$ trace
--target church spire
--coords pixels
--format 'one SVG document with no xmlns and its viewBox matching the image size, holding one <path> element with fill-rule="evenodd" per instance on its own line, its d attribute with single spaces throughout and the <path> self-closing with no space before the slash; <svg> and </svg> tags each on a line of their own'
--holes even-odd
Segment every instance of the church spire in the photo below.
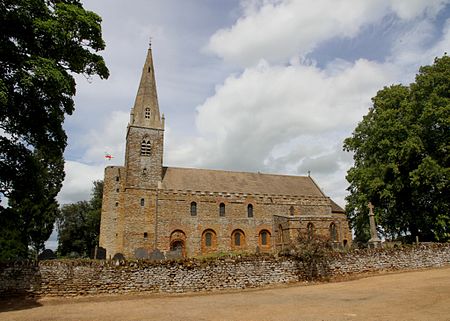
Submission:
<svg viewBox="0 0 450 321">
<path fill-rule="evenodd" d="M 164 125 L 164 121 L 160 115 L 157 94 L 155 77 L 153 63 L 151 44 L 150 42 L 146 59 L 143 68 L 140 82 L 133 109 L 132 108 L 131 114 L 130 125 L 154 128 L 163 129 Z"/>
</svg>

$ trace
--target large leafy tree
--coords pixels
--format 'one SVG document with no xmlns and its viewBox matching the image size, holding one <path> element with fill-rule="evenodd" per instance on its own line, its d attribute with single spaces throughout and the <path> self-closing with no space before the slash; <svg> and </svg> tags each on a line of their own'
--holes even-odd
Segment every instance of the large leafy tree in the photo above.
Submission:
<svg viewBox="0 0 450 321">
<path fill-rule="evenodd" d="M 55 198 L 60 189 L 64 176 L 64 165 L 63 154 L 66 144 L 66 135 L 62 125 L 66 115 L 71 115 L 74 110 L 75 81 L 73 77 L 74 72 L 88 76 L 98 75 L 102 78 L 108 77 L 108 70 L 102 57 L 95 53 L 103 49 L 105 45 L 101 35 L 101 18 L 94 13 L 84 10 L 79 0 L 1 0 L 0 5 L 0 87 L 0 199 L 0 257 L 4 259 L 25 256 L 31 244 L 38 252 L 51 233 L 58 209 L 58 205 Z"/>
<path fill-rule="evenodd" d="M 103 181 L 93 181 L 94 186 L 92 190 L 92 196 L 90 201 L 80 201 L 76 203 L 63 205 L 61 209 L 60 214 L 57 220 L 58 236 L 58 247 L 57 251 L 59 256 L 67 256 L 75 253 L 80 256 L 85 257 L 89 257 L 93 249 L 98 245 L 100 225 L 101 210 L 103 191 Z"/>
<path fill-rule="evenodd" d="M 344 150 L 354 152 L 354 165 L 348 172 L 347 179 L 350 183 L 347 210 L 358 240 L 365 241 L 369 238 L 368 228 L 367 205 L 369 201 L 376 207 L 375 213 L 382 232 L 389 237 L 407 236 L 429 241 L 444 241 L 450 239 L 450 57 L 446 56 L 436 58 L 433 65 L 421 67 L 414 82 L 408 86 L 395 85 L 381 89 L 373 99 L 373 106 L 356 128 L 351 136 L 344 141 Z"/>
</svg>

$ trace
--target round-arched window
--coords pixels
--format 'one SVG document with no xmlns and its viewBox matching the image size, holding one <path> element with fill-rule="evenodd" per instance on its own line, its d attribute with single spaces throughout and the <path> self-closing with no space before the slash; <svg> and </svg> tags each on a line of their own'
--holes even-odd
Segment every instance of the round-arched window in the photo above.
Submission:
<svg viewBox="0 0 450 321">
<path fill-rule="evenodd" d="M 190 210 L 191 216 L 196 216 L 197 214 L 197 203 L 195 202 L 191 202 L 190 206 Z"/>
<path fill-rule="evenodd" d="M 219 216 L 225 216 L 225 205 L 224 203 L 220 203 L 219 208 Z"/>
<path fill-rule="evenodd" d="M 267 230 L 261 230 L 259 234 L 259 242 L 260 246 L 265 247 L 269 247 L 270 245 L 270 241 L 271 235 L 269 231 Z"/>
<path fill-rule="evenodd" d="M 247 207 L 247 216 L 250 218 L 254 217 L 253 216 L 253 206 L 252 204 L 248 204 Z"/>
<path fill-rule="evenodd" d="M 233 250 L 234 249 L 240 249 L 244 248 L 246 244 L 245 241 L 245 235 L 243 231 L 239 229 L 238 230 L 234 230 L 231 236 L 231 241 Z"/>
</svg>

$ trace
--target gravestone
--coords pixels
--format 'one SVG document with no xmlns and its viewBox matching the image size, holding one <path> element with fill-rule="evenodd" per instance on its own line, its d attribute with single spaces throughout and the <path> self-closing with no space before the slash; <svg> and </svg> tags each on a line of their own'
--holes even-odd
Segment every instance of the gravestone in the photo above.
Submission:
<svg viewBox="0 0 450 321">
<path fill-rule="evenodd" d="M 67 254 L 68 259 L 69 258 L 72 259 L 76 259 L 80 258 L 80 254 L 78 252 L 74 251 L 73 251 Z"/>
<path fill-rule="evenodd" d="M 149 255 L 149 259 L 152 261 L 160 261 L 165 260 L 165 257 L 163 253 L 158 249 L 154 249 Z"/>
<path fill-rule="evenodd" d="M 178 250 L 173 250 L 166 252 L 166 259 L 169 260 L 178 260 L 183 258 L 183 254 L 181 249 L 176 249 Z"/>
<path fill-rule="evenodd" d="M 96 246 L 95 248 L 91 249 L 90 258 L 93 259 L 99 259 L 101 260 L 106 259 L 106 249 L 101 247 Z"/>
<path fill-rule="evenodd" d="M 148 259 L 149 257 L 148 250 L 144 248 L 137 248 L 136 250 L 135 248 L 134 254 L 137 259 Z"/>
<path fill-rule="evenodd" d="M 118 261 L 124 261 L 125 259 L 124 255 L 121 253 L 116 253 L 115 255 L 114 253 L 113 260 Z"/>
<path fill-rule="evenodd" d="M 56 259 L 56 256 L 54 252 L 50 249 L 45 249 L 43 252 L 38 255 L 38 260 L 47 260 Z"/>
<path fill-rule="evenodd" d="M 94 259 L 105 260 L 106 258 L 106 249 L 102 247 L 97 247 L 97 249 L 96 254 L 94 251 Z"/>
</svg>

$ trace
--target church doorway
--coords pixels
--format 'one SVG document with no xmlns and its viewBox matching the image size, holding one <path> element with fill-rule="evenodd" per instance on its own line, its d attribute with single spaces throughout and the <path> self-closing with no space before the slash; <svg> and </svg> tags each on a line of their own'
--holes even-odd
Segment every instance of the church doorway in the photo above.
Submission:
<svg viewBox="0 0 450 321">
<path fill-rule="evenodd" d="M 186 242 L 186 237 L 185 233 L 181 230 L 176 230 L 171 233 L 170 242 L 170 251 L 175 252 L 179 254 L 179 256 L 185 257 L 186 255 L 186 245 L 185 240 Z"/>
<path fill-rule="evenodd" d="M 181 240 L 175 240 L 177 241 L 173 241 L 171 244 L 170 250 L 173 251 L 185 252 L 184 251 L 184 242 Z"/>
</svg>

